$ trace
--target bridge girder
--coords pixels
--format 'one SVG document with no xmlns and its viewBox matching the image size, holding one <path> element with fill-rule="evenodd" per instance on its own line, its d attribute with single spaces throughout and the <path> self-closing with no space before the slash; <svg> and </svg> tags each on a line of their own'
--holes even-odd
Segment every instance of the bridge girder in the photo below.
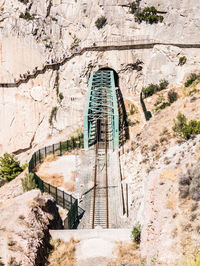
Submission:
<svg viewBox="0 0 200 266">
<path fill-rule="evenodd" d="M 95 73 L 91 72 L 89 82 L 87 95 L 84 113 L 84 148 L 86 149 L 91 146 L 95 143 L 95 136 L 96 124 L 97 120 L 108 120 L 108 129 L 109 139 L 111 143 L 113 148 L 119 147 L 119 119 L 117 98 L 116 93 L 115 86 L 114 75 L 113 71 L 109 70 L 100 70 Z"/>
</svg>

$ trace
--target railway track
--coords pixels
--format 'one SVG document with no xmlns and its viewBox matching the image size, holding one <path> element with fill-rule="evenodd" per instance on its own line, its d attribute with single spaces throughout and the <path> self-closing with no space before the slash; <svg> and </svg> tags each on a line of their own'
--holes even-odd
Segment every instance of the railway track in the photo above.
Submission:
<svg viewBox="0 0 200 266">
<path fill-rule="evenodd" d="M 96 132 L 95 155 L 94 178 L 94 189 L 93 193 L 92 212 L 92 228 L 99 226 L 103 228 L 109 228 L 109 217 L 108 194 L 108 174 L 107 167 L 108 169 L 107 160 L 108 160 L 107 156 L 108 142 L 108 120 L 101 120 L 97 121 Z"/>
</svg>

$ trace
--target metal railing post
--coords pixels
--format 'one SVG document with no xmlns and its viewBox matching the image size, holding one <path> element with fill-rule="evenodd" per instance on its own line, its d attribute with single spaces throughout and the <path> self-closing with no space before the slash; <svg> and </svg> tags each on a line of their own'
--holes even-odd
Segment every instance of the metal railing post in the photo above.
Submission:
<svg viewBox="0 0 200 266">
<path fill-rule="evenodd" d="M 40 148 L 39 151 L 39 161 L 41 164 L 41 159 Z"/>
<path fill-rule="evenodd" d="M 45 145 L 45 159 L 47 156 L 47 149 Z"/>
<path fill-rule="evenodd" d="M 60 156 L 62 156 L 62 145 L 60 141 Z"/>
<path fill-rule="evenodd" d="M 65 197 L 64 196 L 65 192 L 63 190 L 63 208 L 65 208 Z"/>
<path fill-rule="evenodd" d="M 72 195 L 70 195 L 70 203 L 72 209 Z"/>
<path fill-rule="evenodd" d="M 36 151 L 34 154 L 34 169 L 36 165 L 37 164 L 36 157 Z"/>
<path fill-rule="evenodd" d="M 54 148 L 54 144 L 52 145 L 53 147 L 53 156 L 55 152 Z"/>
<path fill-rule="evenodd" d="M 56 204 L 58 199 L 57 194 L 57 186 L 56 188 Z"/>
</svg>

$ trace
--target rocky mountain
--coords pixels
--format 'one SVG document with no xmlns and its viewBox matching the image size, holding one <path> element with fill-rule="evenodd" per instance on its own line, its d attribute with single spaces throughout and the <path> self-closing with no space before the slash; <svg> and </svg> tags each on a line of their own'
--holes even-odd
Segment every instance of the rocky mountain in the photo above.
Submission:
<svg viewBox="0 0 200 266">
<path fill-rule="evenodd" d="M 183 113 L 189 120 L 199 120 L 200 112 L 199 78 L 189 87 L 184 85 L 192 72 L 199 75 L 200 49 L 200 16 L 199 12 L 200 2 L 193 0 L 176 0 L 172 1 L 156 0 L 145 0 L 137 1 L 141 9 L 153 6 L 157 9 L 157 14 L 163 17 L 162 21 L 155 23 L 138 22 L 130 7 L 131 0 L 1 0 L 0 6 L 0 156 L 6 152 L 15 153 L 22 162 L 28 161 L 33 152 L 46 145 L 65 140 L 83 130 L 83 114 L 90 72 L 103 68 L 109 68 L 115 71 L 117 84 L 122 94 L 126 109 L 129 127 L 129 139 L 125 144 L 120 158 L 124 185 L 128 184 L 129 192 L 129 219 L 126 223 L 130 226 L 140 223 L 142 227 L 141 244 L 141 256 L 147 259 L 147 265 L 174 265 L 199 251 L 199 183 L 199 161 L 200 155 L 199 134 L 185 140 L 177 136 L 172 129 L 178 112 Z M 26 214 L 35 219 L 33 207 L 29 206 L 29 199 L 41 198 L 45 203 L 52 200 L 35 191 L 22 195 L 21 180 L 17 178 L 14 182 L 3 186 L 0 195 L 7 203 L 0 203 L 3 212 L 14 205 L 10 198 L 15 197 L 15 204 L 21 208 L 21 201 L 27 201 Z M 157 84 L 164 80 L 168 82 L 166 88 L 144 99 L 147 110 L 152 113 L 152 118 L 147 122 L 141 104 L 140 92 L 150 84 Z M 45 221 L 41 227 L 46 230 L 54 218 L 41 211 L 41 207 L 37 205 L 38 211 Z M 167 98 L 170 91 L 177 92 L 177 100 L 167 106 Z M 94 24 L 102 15 L 106 20 L 105 25 L 100 29 Z M 18 243 L 20 231 L 12 232 L 11 240 Z M 53 61 L 54 65 L 50 67 L 44 67 Z M 35 77 L 26 78 L 29 72 Z M 19 244 L 19 260 L 22 253 Z M 34 229 L 35 224 L 27 220 Z M 23 241 L 28 245 L 28 240 L 24 237 Z M 193 186 L 198 188 L 194 195 Z M 164 108 L 156 108 L 165 103 Z M 24 82 L 16 84 L 19 79 Z M 22 227 L 27 230 L 25 222 Z M 42 70 L 35 76 L 37 70 Z M 9 229 L 3 228 L 4 233 Z M 29 264 L 28 258 L 24 259 Z"/>
</svg>

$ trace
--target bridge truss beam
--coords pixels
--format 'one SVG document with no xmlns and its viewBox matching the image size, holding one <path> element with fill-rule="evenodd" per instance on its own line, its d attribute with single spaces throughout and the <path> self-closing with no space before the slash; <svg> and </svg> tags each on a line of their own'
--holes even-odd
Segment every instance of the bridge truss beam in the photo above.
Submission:
<svg viewBox="0 0 200 266">
<path fill-rule="evenodd" d="M 109 141 L 113 148 L 119 147 L 119 119 L 117 98 L 116 93 L 115 86 L 114 75 L 113 71 L 107 70 L 100 70 L 90 74 L 90 78 L 84 113 L 84 148 L 86 149 L 95 144 L 96 138 L 96 131 L 97 121 L 108 120 L 108 133 Z"/>
</svg>

